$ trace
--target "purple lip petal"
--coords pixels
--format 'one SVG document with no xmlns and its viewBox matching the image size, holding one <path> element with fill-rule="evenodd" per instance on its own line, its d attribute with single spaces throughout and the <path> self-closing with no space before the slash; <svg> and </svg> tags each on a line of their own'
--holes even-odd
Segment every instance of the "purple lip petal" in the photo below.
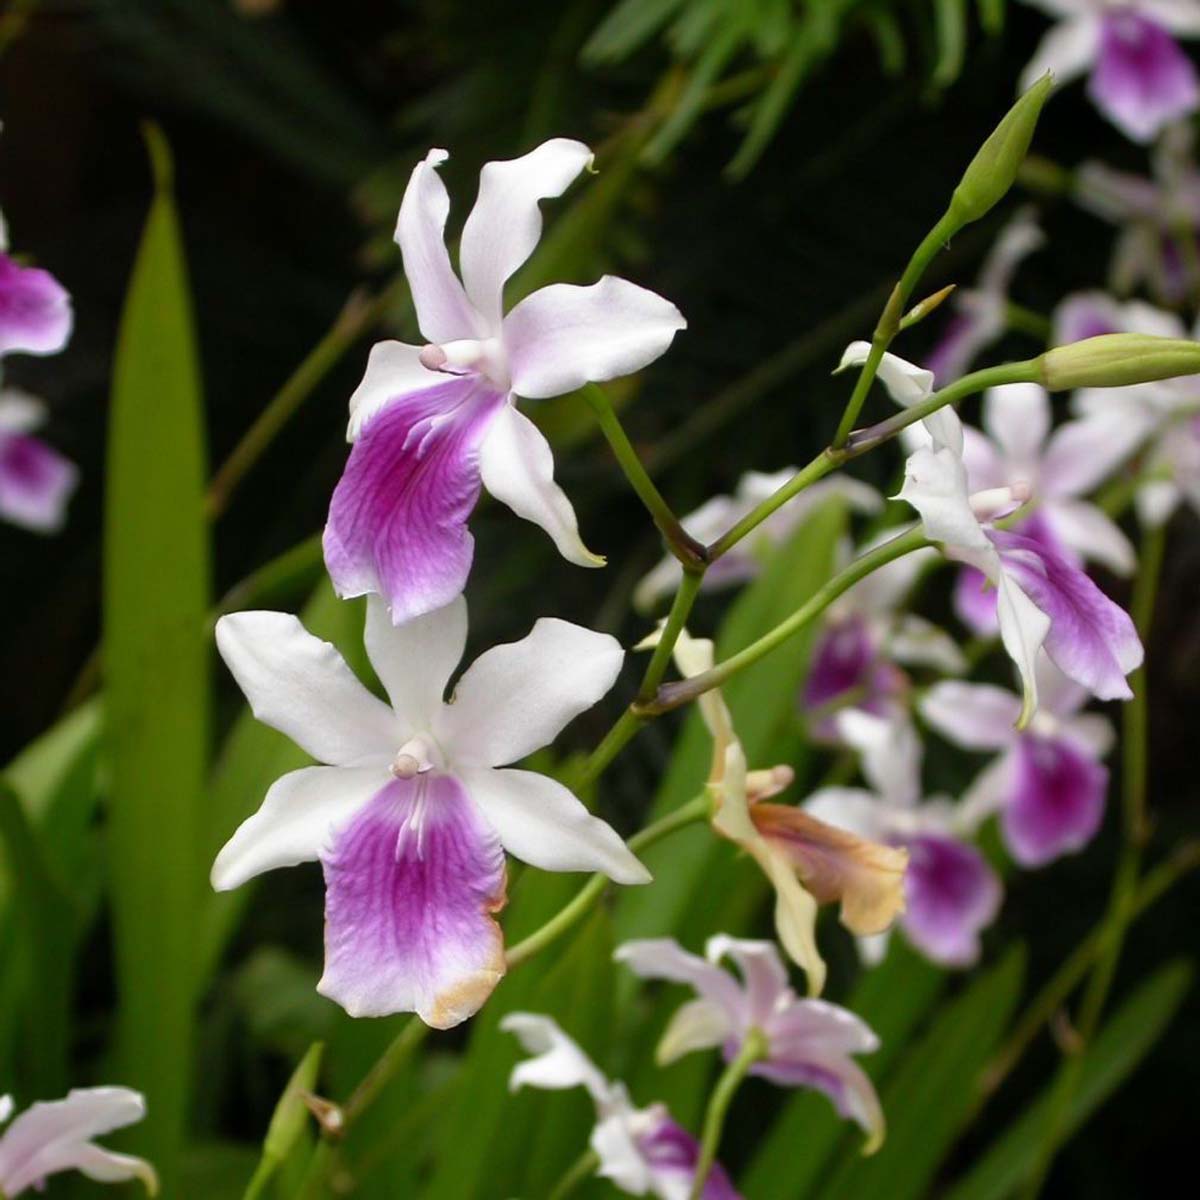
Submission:
<svg viewBox="0 0 1200 1200">
<path fill-rule="evenodd" d="M 876 715 L 887 715 L 907 691 L 908 680 L 903 671 L 881 656 L 866 621 L 861 616 L 853 616 L 830 624 L 822 634 L 813 653 L 812 664 L 802 696 L 803 709 L 815 718 L 810 731 L 813 736 L 827 742 L 837 742 L 836 714 L 826 710 L 840 700 Z"/>
<path fill-rule="evenodd" d="M 1127 698 L 1131 693 L 1125 676 L 1142 662 L 1142 646 L 1129 615 L 1106 596 L 1078 565 L 1043 539 L 1006 531 L 993 531 L 989 534 L 1000 553 L 1005 569 L 1051 622 L 1044 646 L 1049 657 L 1065 675 L 1088 688 L 1098 699 Z"/>
<path fill-rule="evenodd" d="M 1135 142 L 1150 142 L 1165 125 L 1194 111 L 1200 104 L 1200 85 L 1190 59 L 1165 29 L 1141 14 L 1126 8 L 1107 13 L 1102 20 L 1099 55 L 1088 86 L 1089 95 L 1105 115 Z"/>
<path fill-rule="evenodd" d="M 72 463 L 38 438 L 23 434 L 0 435 L 0 518 L 36 532 L 51 533 L 60 529 L 64 521 L 66 505 L 78 482 L 78 471 Z"/>
<path fill-rule="evenodd" d="M 413 1010 L 430 1026 L 447 1029 L 475 1014 L 505 973 L 502 933 L 491 915 L 505 904 L 505 859 L 500 843 L 456 779 L 434 773 L 387 784 L 342 832 L 323 862 L 326 884 L 326 966 L 319 990 L 355 1016 L 379 1016 Z"/>
<path fill-rule="evenodd" d="M 43 355 L 58 353 L 67 344 L 72 328 L 72 313 L 69 295 L 51 274 L 43 269 L 21 267 L 6 255 L 0 253 L 0 355 L 16 352 Z"/>
<path fill-rule="evenodd" d="M 1067 853 L 1078 851 L 1093 838 L 1103 818 L 1109 771 L 1068 740 L 1025 734 L 1016 741 L 1012 793 L 1001 817 L 1005 840 L 1015 859 L 1024 867 L 1040 867 Z"/>
<path fill-rule="evenodd" d="M 977 636 L 995 636 L 999 629 L 997 610 L 997 591 L 977 568 L 964 566 L 958 571 L 953 592 L 953 608 L 960 621 Z"/>
<path fill-rule="evenodd" d="M 395 625 L 445 606 L 463 590 L 473 555 L 473 539 L 465 524 L 481 490 L 477 450 L 505 398 L 470 379 L 460 379 L 398 399 L 378 413 L 362 430 L 333 495 L 324 536 L 325 561 L 337 593 L 346 598 L 377 591 L 386 601 Z"/>
<path fill-rule="evenodd" d="M 638 1148 L 645 1159 L 653 1175 L 663 1177 L 668 1187 L 675 1187 L 681 1179 L 689 1182 L 693 1179 L 700 1154 L 699 1142 L 671 1118 L 667 1117 L 647 1134 L 638 1139 Z M 703 1200 L 742 1200 L 720 1163 L 713 1163 L 702 1193 Z M 675 1194 L 664 1190 L 661 1194 Z"/>
<path fill-rule="evenodd" d="M 979 934 L 996 916 L 1003 896 L 999 880 L 982 855 L 973 847 L 949 838 L 930 836 L 919 836 L 908 841 L 907 908 L 902 924 L 910 940 L 932 960 L 948 966 L 970 966 L 980 953 Z"/>
</svg>

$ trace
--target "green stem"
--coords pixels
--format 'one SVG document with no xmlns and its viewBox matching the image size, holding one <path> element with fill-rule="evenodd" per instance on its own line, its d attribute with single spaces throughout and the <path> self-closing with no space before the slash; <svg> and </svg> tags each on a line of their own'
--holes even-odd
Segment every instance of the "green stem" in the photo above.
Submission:
<svg viewBox="0 0 1200 1200">
<path fill-rule="evenodd" d="M 1103 949 L 1095 963 L 1082 1000 L 1072 1052 L 1062 1066 L 1051 1100 L 1046 1134 L 1022 1194 L 1026 1200 L 1036 1200 L 1045 1183 L 1057 1151 L 1066 1133 L 1068 1113 L 1080 1082 L 1086 1051 L 1095 1035 L 1118 965 L 1128 927 L 1135 914 L 1142 849 L 1145 839 L 1148 778 L 1148 700 L 1144 665 L 1130 679 L 1133 696 L 1126 704 L 1122 719 L 1123 813 L 1123 843 L 1102 928 Z M 1134 623 L 1144 643 L 1150 627 L 1165 548 L 1165 526 L 1151 531 L 1143 547 L 1131 608 Z"/>
<path fill-rule="evenodd" d="M 408 1022 L 353 1092 L 343 1109 L 343 1129 L 348 1128 L 369 1108 L 386 1088 L 414 1051 L 429 1033 L 429 1027 L 414 1016 Z"/>
<path fill-rule="evenodd" d="M 705 547 L 687 533 L 645 470 L 604 390 L 595 384 L 587 384 L 583 390 L 584 397 L 596 416 L 598 423 L 618 462 L 634 490 L 648 511 L 665 539 L 670 550 L 685 566 L 697 567 L 706 561 Z"/>
<path fill-rule="evenodd" d="M 767 1055 L 766 1037 L 756 1028 L 751 1028 L 738 1054 L 725 1068 L 711 1095 L 705 1116 L 699 1156 L 688 1200 L 700 1200 L 715 1161 L 727 1113 L 736 1091 L 752 1067 Z"/>
<path fill-rule="evenodd" d="M 861 579 L 894 560 L 932 544 L 919 526 L 868 552 L 832 578 L 789 617 L 740 652 L 717 664 L 711 669 L 690 678 L 661 686 L 652 700 L 634 705 L 640 717 L 647 718 L 675 709 L 724 684 L 729 678 L 758 661 L 809 624 L 840 596 Z"/>
<path fill-rule="evenodd" d="M 666 623 L 645 673 L 637 695 L 639 700 L 647 700 L 651 698 L 661 683 L 671 656 L 693 606 L 703 580 L 704 570 L 685 570 L 684 575 L 673 601 Z"/>
<path fill-rule="evenodd" d="M 566 1171 L 549 1193 L 548 1200 L 563 1200 L 594 1174 L 601 1164 L 597 1152 L 589 1148 Z"/>
<path fill-rule="evenodd" d="M 832 444 L 834 449 L 840 449 L 845 444 L 855 426 L 883 355 L 896 334 L 912 293 L 929 264 L 949 239 L 950 232 L 961 224 L 948 210 L 927 235 L 912 256 L 900 280 L 891 294 L 874 332 L 870 353 L 859 374 L 855 388 L 848 402 Z"/>
</svg>

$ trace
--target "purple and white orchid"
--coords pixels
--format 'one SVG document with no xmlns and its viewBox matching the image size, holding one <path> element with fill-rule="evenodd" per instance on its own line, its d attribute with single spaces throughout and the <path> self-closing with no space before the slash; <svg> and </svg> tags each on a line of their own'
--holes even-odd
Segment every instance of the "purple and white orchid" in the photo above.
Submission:
<svg viewBox="0 0 1200 1200">
<path fill-rule="evenodd" d="M 69 294 L 49 272 L 40 268 L 22 266 L 8 255 L 6 238 L 0 235 L 0 358 L 14 352 L 41 356 L 57 354 L 66 346 L 72 332 L 73 316 Z"/>
<path fill-rule="evenodd" d="M 290 614 L 244 611 L 219 620 L 217 646 L 260 720 L 284 733 L 322 764 L 294 771 L 273 783 L 259 811 L 244 822 L 215 860 L 211 878 L 217 890 L 228 890 L 267 870 L 319 859 L 326 881 L 326 961 L 318 989 L 355 1017 L 412 1011 L 438 1029 L 456 1025 L 478 1010 L 505 972 L 503 937 L 492 915 L 505 905 L 505 851 L 547 871 L 601 871 L 619 883 L 645 883 L 650 876 L 609 825 L 591 815 L 566 787 L 543 774 L 503 767 L 548 744 L 571 719 L 597 702 L 612 687 L 624 655 L 615 639 L 556 619 L 540 619 L 526 639 L 485 651 L 462 675 L 448 704 L 443 695 L 466 646 L 467 610 L 463 598 L 396 628 L 377 597 L 368 603 L 365 633 L 367 654 L 391 702 L 385 704 L 362 685 L 333 646 L 314 637 Z"/>
<path fill-rule="evenodd" d="M 395 624 L 444 606 L 462 591 L 474 552 L 467 521 L 482 486 L 521 516 L 542 526 L 567 560 L 586 567 L 604 564 L 582 544 L 571 504 L 553 479 L 553 455 L 543 435 L 515 406 L 514 397 L 547 398 L 638 371 L 659 357 L 686 323 L 673 303 L 622 279 L 606 276 L 589 288 L 557 283 L 531 294 L 504 315 L 503 286 L 535 249 L 543 227 L 539 201 L 561 195 L 593 159 L 585 144 L 559 137 L 514 160 L 488 163 L 481 172 L 478 199 L 463 228 L 460 246 L 461 279 L 454 273 L 443 237 L 450 201 L 437 169 L 449 155 L 434 149 L 414 169 L 402 202 L 396 233 L 425 346 L 382 341 L 372 349 L 364 379 L 350 400 L 350 458 L 332 499 L 324 536 L 325 559 L 336 590 L 345 598 L 374 592 L 383 596 Z"/>
<path fill-rule="evenodd" d="M 944 387 L 964 375 L 980 354 L 1003 336 L 1008 327 L 1008 293 L 1017 268 L 1023 260 L 1042 246 L 1046 240 L 1031 208 L 1022 208 L 1000 233 L 986 258 L 974 288 L 957 290 L 951 301 L 954 313 L 942 336 L 924 360 L 923 366 L 933 373 L 938 387 Z"/>
<path fill-rule="evenodd" d="M 1088 95 L 1103 115 L 1129 138 L 1140 143 L 1150 142 L 1167 126 L 1200 108 L 1200 85 L 1194 65 L 1175 39 L 1200 36 L 1200 4 L 1195 0 L 1025 0 L 1058 19 L 1023 72 L 1018 87 L 1022 92 L 1049 71 L 1060 85 L 1089 72 Z"/>
<path fill-rule="evenodd" d="M 920 702 L 921 715 L 930 726 L 956 744 L 969 750 L 1000 751 L 998 759 L 983 771 L 964 797 L 962 804 L 978 819 L 998 810 L 1005 841 L 1015 860 L 1024 867 L 1039 867 L 1087 845 L 1101 826 L 1109 776 L 1102 760 L 1113 743 L 1113 728 L 1103 716 L 1080 712 L 1088 698 L 1085 689 L 1065 678 L 1044 656 L 1038 662 L 1040 708 L 1027 730 L 1014 729 L 1022 701 L 1012 691 L 990 685 L 947 680 L 932 687 Z"/>
<path fill-rule="evenodd" d="M 840 473 L 805 489 L 775 511 L 733 549 L 716 560 L 705 573 L 701 590 L 714 590 L 731 587 L 757 577 L 768 555 L 791 536 L 815 510 L 835 496 L 843 500 L 853 512 L 874 513 L 883 509 L 883 499 L 873 487 Z M 706 545 L 716 540 L 794 477 L 798 469 L 787 467 L 772 473 L 749 471 L 742 476 L 733 495 L 715 496 L 680 521 L 687 534 Z M 672 594 L 680 582 L 683 567 L 675 556 L 667 555 L 639 582 L 634 594 L 634 605 L 643 612 L 652 608 L 663 596 Z"/>
<path fill-rule="evenodd" d="M 811 1088 L 826 1094 L 841 1117 L 855 1121 L 868 1135 L 864 1153 L 873 1153 L 882 1144 L 886 1130 L 883 1113 L 873 1083 L 852 1056 L 873 1053 L 881 1044 L 872 1030 L 858 1017 L 842 1007 L 816 999 L 798 997 L 791 988 L 785 966 L 773 942 L 740 939 L 718 933 L 707 940 L 704 959 L 686 951 L 671 937 L 630 941 L 619 947 L 614 956 L 643 978 L 667 980 L 690 985 L 699 995 L 677 1011 L 665 1030 L 656 1055 L 662 1065 L 693 1051 L 719 1047 L 726 1062 L 736 1058 L 748 1037 L 756 1030 L 766 1043 L 765 1056 L 750 1067 L 750 1072 L 782 1086 Z M 740 979 L 718 965 L 728 956 L 738 965 Z"/>
<path fill-rule="evenodd" d="M 41 402 L 15 389 L 0 389 L 0 518 L 34 532 L 53 533 L 60 530 L 65 520 L 67 504 L 78 482 L 77 467 L 33 432 L 45 421 L 46 409 Z"/>
<path fill-rule="evenodd" d="M 500 1028 L 515 1035 L 532 1057 L 515 1066 L 508 1085 L 514 1092 L 525 1086 L 551 1090 L 585 1087 L 594 1102 L 598 1119 L 589 1141 L 598 1161 L 597 1174 L 629 1195 L 654 1195 L 662 1200 L 689 1200 L 700 1156 L 700 1147 L 695 1138 L 673 1120 L 665 1106 L 658 1103 L 641 1110 L 633 1104 L 623 1083 L 609 1081 L 578 1045 L 548 1016 L 514 1011 L 501 1019 Z M 720 1163 L 714 1163 L 701 1193 L 702 1200 L 741 1200 Z"/>
<path fill-rule="evenodd" d="M 915 731 L 907 720 L 887 720 L 852 709 L 838 715 L 842 739 L 860 753 L 860 768 L 870 788 L 830 787 L 821 789 L 804 802 L 805 810 L 820 820 L 861 837 L 904 847 L 908 857 L 905 881 L 906 904 L 900 924 L 910 942 L 934 962 L 953 967 L 971 967 L 980 955 L 980 933 L 997 917 L 1003 894 L 998 876 L 970 841 L 983 815 L 943 797 L 922 798 L 920 775 L 922 748 Z M 859 938 L 859 948 L 867 962 L 880 962 L 886 949 L 888 934 Z"/>
<path fill-rule="evenodd" d="M 31 1189 L 41 1193 L 49 1176 L 72 1169 L 99 1183 L 114 1183 L 138 1179 L 150 1195 L 157 1195 L 158 1181 L 153 1167 L 142 1159 L 109 1151 L 91 1140 L 143 1120 L 147 1109 L 141 1094 L 121 1086 L 72 1090 L 64 1100 L 36 1103 L 16 1117 L 0 1137 L 0 1195 L 10 1200 Z M 15 1107 L 10 1096 L 0 1096 L 0 1126 L 7 1122 Z"/>
</svg>

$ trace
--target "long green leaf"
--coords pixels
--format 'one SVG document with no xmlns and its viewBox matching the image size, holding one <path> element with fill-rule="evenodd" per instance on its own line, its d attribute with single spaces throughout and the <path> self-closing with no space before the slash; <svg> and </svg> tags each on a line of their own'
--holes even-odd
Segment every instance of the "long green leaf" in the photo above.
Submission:
<svg viewBox="0 0 1200 1200">
<path fill-rule="evenodd" d="M 209 653 L 204 631 L 209 589 L 209 556 L 203 502 L 205 467 L 201 390 L 184 253 L 174 204 L 169 151 L 160 132 L 148 131 L 156 190 L 126 298 L 115 362 L 109 439 L 104 572 L 104 655 L 107 681 L 106 740 L 113 784 L 110 809 L 111 883 L 118 993 L 116 1077 L 149 1095 L 149 1115 L 134 1136 L 139 1149 L 155 1159 L 168 1196 L 176 1193 L 193 1049 L 193 968 L 201 878 L 197 841 L 209 732 Z"/>
</svg>

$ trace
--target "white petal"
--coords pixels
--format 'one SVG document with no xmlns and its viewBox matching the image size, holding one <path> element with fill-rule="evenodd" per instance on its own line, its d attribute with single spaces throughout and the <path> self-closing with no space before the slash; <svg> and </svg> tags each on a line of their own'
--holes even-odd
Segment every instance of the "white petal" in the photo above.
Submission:
<svg viewBox="0 0 1200 1200">
<path fill-rule="evenodd" d="M 1064 499 L 1052 500 L 1045 504 L 1042 511 L 1054 534 L 1065 544 L 1086 560 L 1100 563 L 1118 575 L 1127 576 L 1132 574 L 1136 566 L 1136 554 L 1130 541 L 1115 522 L 1094 504 L 1081 500 Z"/>
<path fill-rule="evenodd" d="M 588 382 L 601 382 L 636 372 L 661 356 L 686 322 L 675 306 L 664 298 L 620 278 L 605 276 L 589 287 L 561 284 L 549 285 L 521 301 L 504 320 L 502 335 L 509 357 L 513 391 L 528 398 L 545 398 L 576 390 Z"/>
<path fill-rule="evenodd" d="M 884 386 L 892 400 L 902 408 L 909 408 L 928 399 L 934 389 L 934 373 L 889 352 L 884 354 L 877 369 L 877 377 Z M 937 446 L 948 446 L 956 452 L 960 452 L 962 444 L 961 421 L 954 409 L 948 406 L 925 418 L 922 424 Z M 838 367 L 838 371 L 864 364 L 870 352 L 870 342 L 856 341 L 848 346 Z"/>
<path fill-rule="evenodd" d="M 746 1009 L 742 990 L 730 974 L 705 959 L 686 951 L 672 938 L 628 940 L 614 951 L 614 960 L 626 964 L 639 978 L 662 979 L 689 985 L 700 995 L 722 1008 L 728 1014 L 733 1028 L 743 1029 Z"/>
<path fill-rule="evenodd" d="M 0 1096 L 0 1126 L 8 1121 L 14 1110 L 14 1102 L 11 1095 Z"/>
<path fill-rule="evenodd" d="M 492 328 L 499 328 L 503 313 L 503 285 L 531 255 L 541 236 L 543 223 L 538 201 L 561 196 L 593 157 L 589 148 L 581 142 L 556 137 L 517 159 L 487 163 L 481 170 L 478 198 L 464 225 L 460 245 L 460 265 L 466 292 L 471 302 Z"/>
<path fill-rule="evenodd" d="M 967 664 L 965 657 L 957 642 L 946 632 L 925 619 L 914 614 L 904 614 L 897 619 L 888 635 L 887 649 L 891 658 L 902 665 L 930 667 L 947 674 L 959 674 L 966 670 Z"/>
<path fill-rule="evenodd" d="M 1100 26 L 1098 15 L 1089 14 L 1065 20 L 1051 27 L 1044 36 L 1034 55 L 1020 76 L 1018 90 L 1023 93 L 1048 71 L 1053 73 L 1056 86 L 1061 86 L 1087 71 L 1094 61 L 1099 48 Z"/>
<path fill-rule="evenodd" d="M 462 285 L 452 268 L 443 236 L 449 211 L 449 197 L 436 169 L 449 158 L 446 150 L 434 149 L 413 170 L 401 204 L 395 235 L 400 248 L 421 332 L 433 344 L 485 337 L 491 332 L 469 303 Z"/>
<path fill-rule="evenodd" d="M 584 1086 L 598 1104 L 606 1103 L 611 1093 L 611 1084 L 578 1045 L 548 1016 L 523 1012 L 511 1012 L 500 1020 L 500 1029 L 516 1036 L 525 1050 L 535 1056 L 515 1066 L 509 1080 L 509 1089 L 514 1092 L 525 1086 L 554 1090 Z"/>
<path fill-rule="evenodd" d="M 356 440 L 365 424 L 393 399 L 444 384 L 448 380 L 445 375 L 427 370 L 418 360 L 421 348 L 396 341 L 384 341 L 375 344 L 370 351 L 364 377 L 350 398 L 347 441 Z"/>
<path fill-rule="evenodd" d="M 750 1019 L 757 1023 L 762 1022 L 778 1007 L 780 1002 L 790 991 L 787 971 L 773 942 L 753 939 L 740 939 L 724 934 L 715 934 L 706 941 L 705 952 L 710 962 L 720 963 L 723 958 L 730 957 L 736 962 L 743 979 Z"/>
<path fill-rule="evenodd" d="M 1022 382 L 991 388 L 985 393 L 983 416 L 984 426 L 1002 449 L 1013 470 L 1030 469 L 1037 463 L 1041 448 L 1049 432 L 1051 418 L 1049 397 L 1045 389 L 1036 383 Z M 1002 482 L 1013 483 L 1011 476 Z"/>
<path fill-rule="evenodd" d="M 294 615 L 267 611 L 247 611 L 224 616 L 216 624 L 217 648 L 247 698 L 257 719 L 283 733 L 319 761 L 335 765 L 349 765 L 388 760 L 412 731 L 403 730 L 390 708 L 367 690 L 350 669 L 336 647 L 311 635 Z"/>
<path fill-rule="evenodd" d="M 385 601 L 376 594 L 368 598 L 364 642 L 371 664 L 388 694 L 401 728 L 410 733 L 430 731 L 444 702 L 447 685 L 464 652 L 468 627 L 466 602 L 461 596 L 444 607 L 396 626 L 392 624 Z"/>
<path fill-rule="evenodd" d="M 650 883 L 651 875 L 609 825 L 591 814 L 566 786 L 540 773 L 517 769 L 463 768 L 458 774 L 472 799 L 485 814 L 507 851 L 513 856 L 543 870 L 601 872 L 622 885 Z"/>
<path fill-rule="evenodd" d="M 157 1196 L 159 1187 L 158 1178 L 152 1165 L 143 1159 L 110 1151 L 93 1144 L 87 1144 L 77 1149 L 70 1167 L 92 1180 L 104 1183 L 115 1183 L 138 1179 L 150 1196 Z"/>
<path fill-rule="evenodd" d="M 623 649 L 615 639 L 556 618 L 539 619 L 530 634 L 520 641 L 495 647 L 482 654 L 460 678 L 452 703 L 442 708 L 434 733 L 452 760 L 468 765 L 498 766 L 514 762 L 551 742 L 568 722 L 602 698 L 614 684 L 623 662 Z"/>
<path fill-rule="evenodd" d="M 1012 781 L 1014 762 L 1011 754 L 1006 753 L 998 756 L 978 774 L 963 794 L 960 802 L 951 813 L 951 822 L 948 832 L 955 836 L 968 839 L 974 836 L 981 825 L 1005 806 L 1012 795 Z"/>
<path fill-rule="evenodd" d="M 1099 713 L 1084 713 L 1073 717 L 1064 723 L 1062 729 L 1063 735 L 1084 748 L 1090 755 L 1099 760 L 1107 756 L 1115 743 L 1115 733 L 1111 722 Z"/>
<path fill-rule="evenodd" d="M 931 539 L 952 547 L 985 552 L 990 549 L 990 543 L 970 505 L 965 465 L 949 448 L 917 450 L 908 458 L 905 470 L 905 482 L 897 497 L 907 502 L 920 514 L 926 535 Z"/>
<path fill-rule="evenodd" d="M 1168 521 L 1184 498 L 1181 489 L 1171 480 L 1151 480 L 1139 486 L 1135 498 L 1135 505 L 1139 519 L 1144 526 L 1151 529 L 1160 527 Z"/>
<path fill-rule="evenodd" d="M 316 860 L 330 846 L 335 833 L 392 780 L 385 768 L 374 766 L 354 768 L 332 767 L 308 767 L 286 774 L 272 785 L 258 811 L 242 823 L 218 855 L 211 872 L 211 883 L 217 891 L 227 891 L 266 871 Z"/>
<path fill-rule="evenodd" d="M 900 806 L 911 806 L 919 800 L 921 791 L 920 779 L 922 755 L 922 745 L 915 728 L 907 717 L 886 718 L 855 709 L 847 709 L 837 714 L 836 723 L 839 736 L 860 754 L 862 773 L 875 791 L 888 802 Z"/>
<path fill-rule="evenodd" d="M 658 1043 L 655 1056 L 658 1065 L 665 1066 L 694 1051 L 721 1046 L 734 1032 L 728 1014 L 723 1007 L 705 998 L 697 998 L 682 1005 L 671 1018 Z"/>
<path fill-rule="evenodd" d="M 818 790 L 803 803 L 804 810 L 821 821 L 867 840 L 877 841 L 888 835 L 883 805 L 872 793 L 861 788 L 829 787 Z"/>
<path fill-rule="evenodd" d="M 1019 724 L 1025 726 L 1036 710 L 1038 703 L 1038 692 L 1036 678 L 1036 662 L 1050 626 L 1050 620 L 1006 573 L 1001 572 L 995 581 L 997 585 L 997 609 L 1001 639 L 1006 651 L 1016 666 L 1023 688 L 1023 702 Z"/>
<path fill-rule="evenodd" d="M 598 1159 L 597 1175 L 612 1181 L 616 1188 L 633 1195 L 646 1195 L 654 1185 L 654 1176 L 648 1163 L 642 1155 L 635 1137 L 633 1125 L 641 1114 L 635 1114 L 627 1101 L 620 1110 L 598 1122 L 591 1135 L 588 1143 Z"/>
<path fill-rule="evenodd" d="M 43 401 L 17 388 L 5 387 L 0 393 L 0 433 L 27 434 L 34 432 L 44 424 L 47 414 L 47 407 Z"/>
<path fill-rule="evenodd" d="M 499 410 L 481 446 L 479 458 L 482 482 L 489 493 L 507 505 L 519 516 L 540 526 L 551 538 L 562 556 L 577 566 L 602 567 L 606 559 L 589 551 L 580 537 L 576 515 L 568 498 L 554 480 L 554 459 L 549 443 L 533 423 L 510 404 Z"/>
<path fill-rule="evenodd" d="M 1011 744 L 1021 708 L 1021 700 L 1009 690 L 991 685 L 951 681 L 945 681 L 932 686 L 919 703 L 921 717 L 938 732 L 959 746 L 975 750 L 999 749 Z"/>
</svg>

